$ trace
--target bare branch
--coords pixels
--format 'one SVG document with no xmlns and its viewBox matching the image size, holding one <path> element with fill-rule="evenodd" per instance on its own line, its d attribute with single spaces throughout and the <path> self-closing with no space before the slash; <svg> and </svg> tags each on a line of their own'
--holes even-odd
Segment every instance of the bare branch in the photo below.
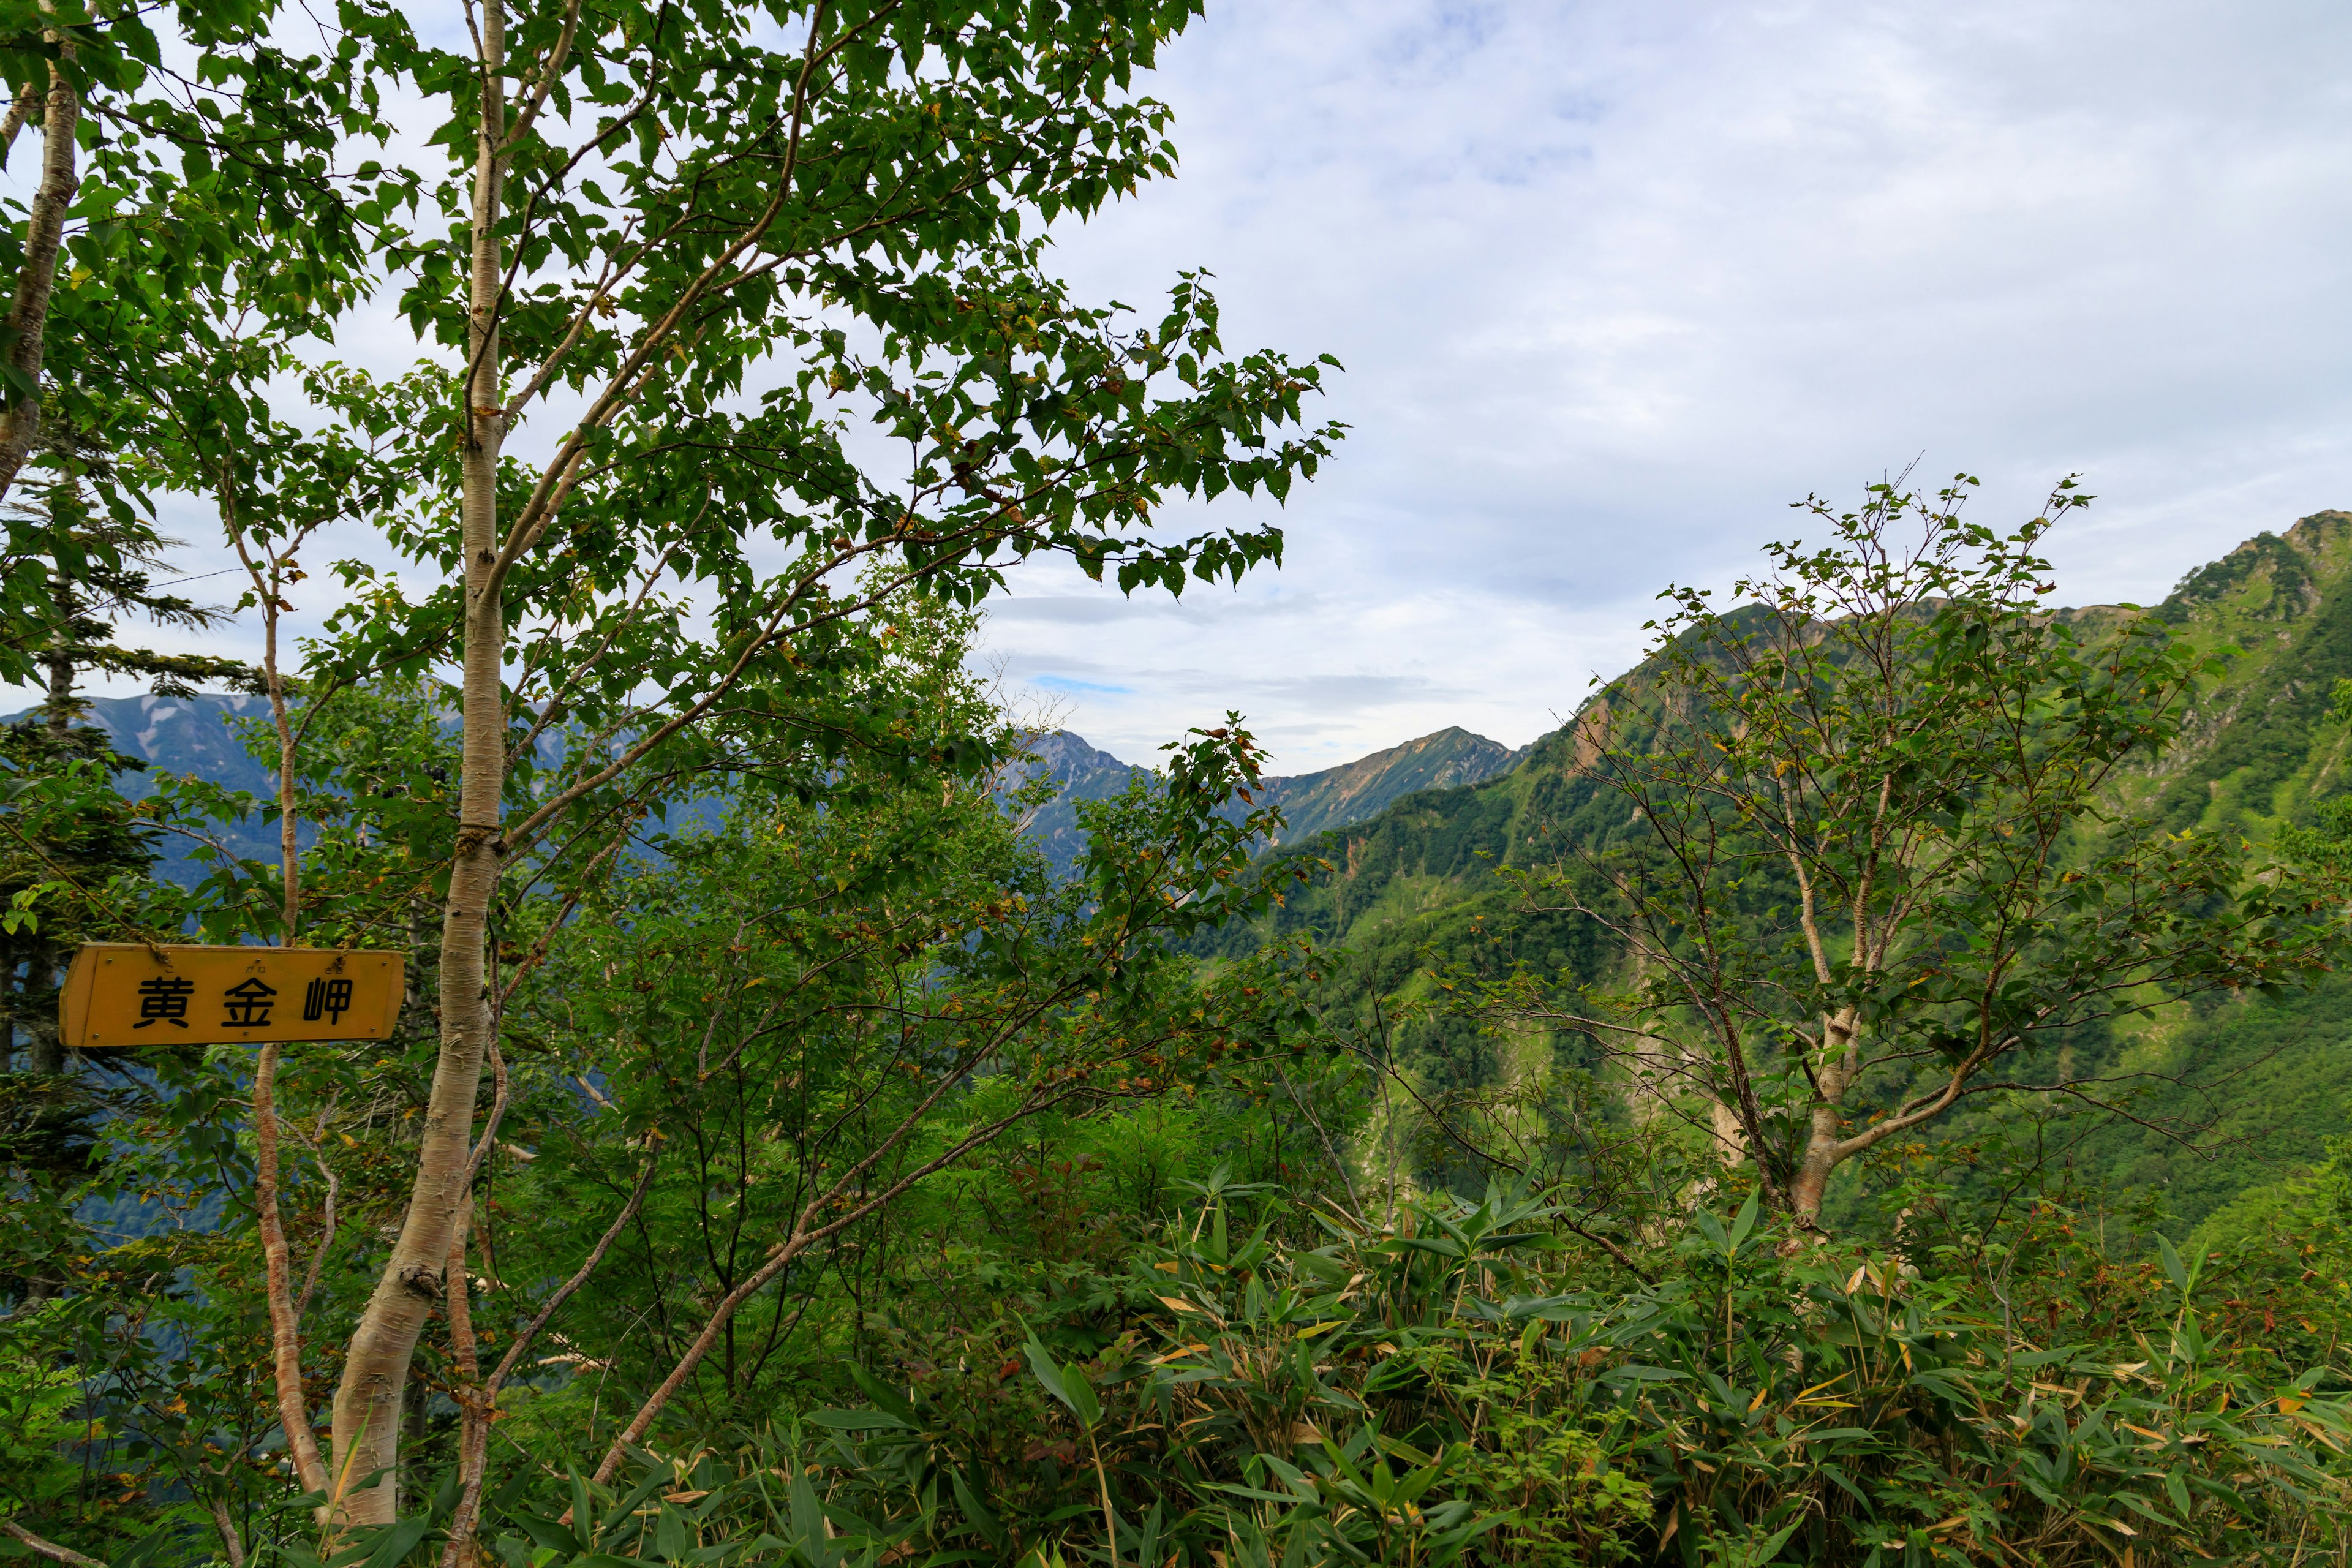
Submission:
<svg viewBox="0 0 2352 1568">
<path fill-rule="evenodd" d="M 48 1541 L 20 1525 L 11 1519 L 0 1518 L 0 1530 L 44 1558 L 76 1568 L 107 1568 L 104 1563 L 74 1550 Z"/>
<path fill-rule="evenodd" d="M 459 1391 L 472 1419 L 463 1491 L 448 1527 L 448 1542 L 443 1556 L 443 1568 L 460 1568 L 478 1519 L 481 1491 L 487 1470 L 482 1452 L 499 1391 L 554 1313 L 592 1278 L 617 1237 L 640 1211 L 657 1164 L 657 1146 L 648 1151 L 628 1200 L 576 1271 L 542 1303 L 541 1309 L 518 1333 L 492 1373 L 477 1388 Z"/>
</svg>

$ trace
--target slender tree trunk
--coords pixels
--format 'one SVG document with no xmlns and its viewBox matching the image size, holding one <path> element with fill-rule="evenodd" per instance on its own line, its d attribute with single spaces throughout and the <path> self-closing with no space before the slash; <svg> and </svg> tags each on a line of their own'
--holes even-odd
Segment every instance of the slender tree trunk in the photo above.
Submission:
<svg viewBox="0 0 2352 1568">
<path fill-rule="evenodd" d="M 46 1078 L 60 1078 L 66 1073 L 67 1062 L 59 1022 L 54 1006 L 33 1008 L 26 1020 L 29 1072 Z M 55 943 L 37 940 L 32 946 L 23 989 L 29 992 L 38 989 L 53 996 L 58 952 Z M 61 1279 L 44 1276 L 26 1279 L 24 1299 L 30 1303 L 57 1298 L 64 1289 Z"/>
<path fill-rule="evenodd" d="M 59 1022 L 53 1006 L 60 951 L 57 944 L 42 939 L 33 944 L 24 990 L 41 994 L 53 1005 L 33 1008 L 26 1020 L 30 1070 L 36 1074 L 57 1076 L 66 1071 L 66 1056 Z"/>
<path fill-rule="evenodd" d="M 17 135 L 26 123 L 38 118 L 45 101 L 45 94 L 37 84 L 28 80 L 9 106 L 4 117 L 0 117 L 0 168 L 5 168 L 7 156 L 13 149 Z"/>
<path fill-rule="evenodd" d="M 266 1290 L 272 1331 L 274 1383 L 281 1425 L 299 1483 L 309 1491 L 325 1489 L 328 1472 L 320 1456 L 302 1382 L 299 1323 L 291 1292 L 289 1257 L 279 1205 L 279 1141 L 273 1085 L 281 1047 L 272 1041 L 263 1046 L 257 1061 L 253 1097 L 257 1152 L 255 1195 L 264 1255 Z"/>
<path fill-rule="evenodd" d="M 80 109 L 78 92 L 54 63 L 43 114 L 44 156 L 42 175 L 28 213 L 23 265 L 17 278 L 8 324 L 14 336 L 7 353 L 16 384 L 0 416 L 0 498 L 5 498 L 19 474 L 39 429 L 41 412 L 39 387 L 44 356 L 45 331 L 60 249 L 63 226 L 79 184 L 75 142 Z"/>
<path fill-rule="evenodd" d="M 46 694 L 42 708 L 46 731 L 51 742 L 62 743 L 68 739 L 76 711 L 74 695 L 76 669 L 70 648 L 73 625 L 80 609 L 72 583 L 54 568 L 48 576 L 50 610 L 57 619 L 43 661 L 47 672 Z M 50 523 L 57 523 L 54 502 L 47 510 Z"/>
<path fill-rule="evenodd" d="M 0 1519 L 0 1529 L 43 1558 L 76 1568 L 106 1568 L 98 1560 L 39 1536 L 10 1519 Z"/>
<path fill-rule="evenodd" d="M 470 435 L 462 460 L 461 521 L 467 588 L 462 669 L 462 766 L 457 844 L 442 926 L 440 963 L 440 1048 L 420 1142 L 418 1168 L 401 1234 L 352 1341 L 334 1410 L 333 1440 L 339 1517 L 351 1525 L 392 1520 L 404 1392 L 418 1336 L 436 1301 L 441 1299 L 452 1237 L 467 1192 L 475 1102 L 492 1017 L 485 974 L 485 939 L 500 869 L 505 732 L 501 672 L 505 622 L 493 567 L 500 544 L 495 488 L 504 432 L 497 313 L 503 279 L 503 250 L 497 232 L 506 167 L 502 0 L 488 0 L 480 11 L 482 105 L 472 206 L 470 371 L 464 386 Z"/>
<path fill-rule="evenodd" d="M 387 1480 L 385 1488 L 393 1493 L 392 1513 L 397 1515 L 403 1495 L 414 1501 L 425 1495 L 425 1456 L 429 1432 L 427 1415 L 429 1394 L 418 1362 L 413 1355 L 408 1365 L 402 1405 L 403 1433 L 397 1453 L 399 1468 Z"/>
<path fill-rule="evenodd" d="M 47 696 L 43 708 L 47 733 L 54 740 L 62 742 L 68 736 L 73 714 L 74 666 L 71 656 L 62 646 L 67 635 L 60 631 L 53 639 L 53 646 L 45 658 L 48 672 Z"/>
<path fill-rule="evenodd" d="M 1790 1204 L 1793 1217 L 1809 1229 L 1817 1221 L 1831 1174 L 1841 1161 L 1843 1124 L 1840 1103 L 1858 1070 L 1858 1016 L 1851 1008 L 1822 1018 L 1823 1054 L 1812 1072 L 1816 1096 L 1810 1110 L 1808 1134 L 1801 1163 L 1790 1184 Z"/>
<path fill-rule="evenodd" d="M 296 1298 L 279 1200 L 279 1128 L 274 1102 L 274 1079 L 282 1047 L 275 1042 L 265 1044 L 257 1058 L 253 1099 L 257 1155 L 256 1200 L 265 1266 L 265 1295 L 272 1333 L 272 1373 L 280 1423 L 297 1475 L 305 1490 L 323 1490 L 329 1486 L 329 1472 L 316 1440 L 301 1366 L 300 1319 L 310 1298 L 310 1283 Z M 224 522 L 253 584 L 264 615 L 265 644 L 262 668 L 278 747 L 277 777 L 279 809 L 283 928 L 278 941 L 290 946 L 296 939 L 299 908 L 299 818 L 295 789 L 297 751 L 279 657 L 280 605 L 278 560 L 273 557 L 266 575 L 247 552 L 224 477 Z M 334 1184 L 329 1172 L 325 1233 L 310 1270 L 312 1284 L 334 1234 Z"/>
<path fill-rule="evenodd" d="M 278 659 L 279 608 L 275 602 L 264 604 L 265 622 L 264 673 L 278 745 L 278 793 L 279 807 L 284 932 L 280 943 L 292 946 L 298 933 L 299 912 L 299 819 L 296 805 L 296 748 L 286 689 Z M 270 575 L 276 579 L 278 569 L 273 565 Z"/>
<path fill-rule="evenodd" d="M 446 1310 L 457 1399 L 460 1415 L 457 1443 L 457 1466 L 463 1495 L 478 1497 L 486 1478 L 487 1441 L 493 1394 L 483 1388 L 476 1339 L 470 1319 L 470 1287 L 467 1258 L 475 1210 L 468 1194 L 453 1229 L 446 1277 Z M 453 1539 L 445 1560 L 453 1568 L 478 1568 L 483 1558 L 468 1530 Z"/>
<path fill-rule="evenodd" d="M 207 1504 L 222 1541 L 228 1568 L 245 1568 L 247 1558 L 243 1542 L 227 1502 L 221 1498 L 213 1498 Z"/>
</svg>

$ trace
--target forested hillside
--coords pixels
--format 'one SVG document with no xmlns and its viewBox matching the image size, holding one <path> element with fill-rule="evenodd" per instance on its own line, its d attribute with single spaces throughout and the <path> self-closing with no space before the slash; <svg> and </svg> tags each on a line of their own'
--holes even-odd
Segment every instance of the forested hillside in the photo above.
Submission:
<svg viewBox="0 0 2352 1568">
<path fill-rule="evenodd" d="M 2089 499 L 2063 479 L 2030 519 L 1969 515 L 1973 477 L 1800 503 L 1807 543 L 1769 543 L 1721 596 L 1668 586 L 1644 661 L 1523 754 L 1451 728 L 1333 769 L 1290 774 L 1244 721 L 1182 725 L 1135 764 L 1026 722 L 975 669 L 984 616 L 1016 581 L 1068 584 L 1067 628 L 1331 555 L 1288 543 L 1355 503 L 1290 511 L 1384 396 L 1335 402 L 1337 355 L 1242 340 L 1189 255 L 1143 306 L 1089 297 L 1052 270 L 1074 228 L 1178 172 L 1155 69 L 1201 4 L 479 0 L 458 16 L 348 0 L 331 20 L 257 4 L 19 7 L 1 32 L 20 155 L 0 247 L 16 274 L 0 400 L 0 681 L 29 694 L 0 754 L 0 1568 L 2165 1568 L 2352 1563 L 2352 1150 L 2333 1153 L 2352 964 L 2352 518 L 2325 513 L 2192 575 L 2159 615 L 2054 605 L 2044 539 Z M 1252 618 L 1187 616 L 1234 669 L 1301 646 Z M 248 649 L 253 662 L 140 647 L 150 630 Z M 1459 480 L 1385 469 L 1394 498 Z"/>
<path fill-rule="evenodd" d="M 1617 960 L 1588 926 L 1528 912 L 1501 869 L 1545 867 L 1624 827 L 1624 805 L 1590 776 L 1595 739 L 1643 689 L 1639 669 L 1584 706 L 1569 724 L 1533 743 L 1514 771 L 1477 784 L 1414 794 L 1366 822 L 1293 841 L 1277 854 L 1286 872 L 1309 875 L 1252 929 L 1220 931 L 1203 948 L 1236 955 L 1265 939 L 1307 932 L 1362 956 L 1361 984 L 1399 1003 L 1427 997 L 1431 972 L 1454 964 L 1491 972 L 1515 964 L 1598 980 Z M 2129 773 L 2117 802 L 2167 828 L 2268 838 L 2345 788 L 2348 727 L 2329 718 L 2336 681 L 2352 678 L 2352 514 L 2326 510 L 2255 539 L 2186 576 L 2156 613 L 2177 636 L 2221 652 L 2223 670 L 2199 689 L 2181 739 L 2156 765 Z M 2352 978 L 2276 999 L 2251 994 L 2177 1008 L 2096 1045 L 2151 1075 L 2141 1110 L 2155 1126 L 2103 1119 L 2067 1126 L 2063 1156 L 2124 1204 L 2151 1204 L 2172 1222 L 2195 1226 L 2249 1189 L 2266 1186 L 2320 1156 L 2352 1100 Z M 1477 1083 L 1502 1069 L 1494 1039 L 1439 1012 L 1408 1028 L 1408 1052 L 1436 1084 Z M 1946 1137 L 1987 1136 L 1982 1120 L 1963 1120 Z M 2094 625 L 2112 616 L 2096 606 L 2061 614 Z"/>
</svg>

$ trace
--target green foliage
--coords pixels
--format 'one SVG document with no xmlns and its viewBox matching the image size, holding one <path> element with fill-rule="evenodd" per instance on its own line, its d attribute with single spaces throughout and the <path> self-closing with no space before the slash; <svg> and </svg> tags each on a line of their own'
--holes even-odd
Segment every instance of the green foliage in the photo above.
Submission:
<svg viewBox="0 0 2352 1568">
<path fill-rule="evenodd" d="M 1835 1167 L 1884 1140 L 1948 1113 L 1964 1096 L 2026 1087 L 2010 1077 L 2069 1033 L 2178 997 L 2299 982 L 2324 971 L 2341 939 L 2336 881 L 2271 864 L 2222 836 L 2165 835 L 2112 810 L 2123 770 L 2153 764 L 2179 734 L 2189 695 L 2220 667 L 2147 617 L 2085 626 L 2042 609 L 2049 567 L 2036 553 L 2053 521 L 2084 501 L 2062 485 L 2045 514 L 2007 537 L 1962 519 L 1966 475 L 1930 500 L 1884 484 L 1853 513 L 1809 503 L 1828 542 L 1771 545 L 1772 570 L 1738 585 L 1744 609 L 1723 615 L 1701 590 L 1673 590 L 1638 722 L 1614 712 L 1592 763 L 1644 829 L 1618 850 L 1588 849 L 1559 872 L 1520 878 L 1531 901 L 1586 914 L 1624 945 L 1639 977 L 1622 1004 L 1588 1004 L 1589 1026 L 1636 1055 L 1647 1041 L 1673 1041 L 1694 1087 L 1734 1122 L 1774 1202 L 1813 1215 Z M 2101 1100 L 2102 1079 L 2059 1073 L 2042 1090 Z"/>
<path fill-rule="evenodd" d="M 200 493 L 227 521 L 272 636 L 323 529 L 373 528 L 386 549 L 332 568 L 344 598 L 289 693 L 283 801 L 172 780 L 132 812 L 100 755 L 14 756 L 7 935 L 22 945 L 107 932 L 406 948 L 412 987 L 391 1040 L 289 1050 L 276 1075 L 274 1211 L 244 1051 L 164 1052 L 5 1089 L 5 1513 L 87 1552 L 358 1568 L 794 1563 L 1428 1563 L 2305 1561 L 2344 1549 L 2341 1185 L 2332 1165 L 2212 1222 L 2216 1242 L 2179 1252 L 2179 1224 L 1988 1161 L 1963 1175 L 1922 1142 L 1878 1146 L 1846 1240 L 1800 1237 L 1771 1217 L 1829 1016 L 1873 1030 L 1882 1111 L 1951 1058 L 2144 1067 L 2101 1014 L 2311 970 L 2345 837 L 2302 752 L 2335 733 L 2312 697 L 2339 648 L 2204 671 L 2157 626 L 2043 614 L 2034 542 L 1963 526 L 1941 497 L 1925 556 L 1889 564 L 1872 529 L 1926 502 L 1882 491 L 1828 553 L 1785 548 L 1780 599 L 1724 616 L 1685 595 L 1656 667 L 1714 709 L 1644 714 L 1659 679 L 1612 689 L 1603 735 L 1565 731 L 1494 787 L 1411 795 L 1380 821 L 1248 870 L 1271 818 L 1256 745 L 1234 720 L 1171 746 L 1158 776 L 1085 809 L 1079 881 L 1053 880 L 1000 809 L 1019 741 L 963 671 L 976 605 L 1040 552 L 1130 590 L 1230 580 L 1283 548 L 1263 518 L 1184 538 L 1163 527 L 1170 497 L 1287 496 L 1342 434 L 1307 415 L 1328 363 L 1227 350 L 1204 276 L 1180 273 L 1159 310 L 1087 304 L 1045 272 L 1042 228 L 1171 172 L 1167 110 L 1134 86 L 1197 4 L 494 6 L 463 54 L 381 5 L 350 4 L 315 60 L 279 49 L 270 5 L 149 11 L 61 4 L 15 15 L 0 48 L 12 82 L 63 67 L 103 119 L 53 326 L 57 412 L 120 463 L 44 458 L 65 479 L 0 560 L 0 658 L 127 658 L 55 590 L 68 577 L 132 605 L 152 491 Z M 1888 939 L 1788 958 L 1790 879 L 1749 840 L 1666 922 L 1670 959 L 1717 910 L 1763 1088 L 1711 1083 L 1757 1158 L 1727 1170 L 1689 1098 L 1639 1101 L 1567 997 L 1629 980 L 1622 933 L 1517 892 L 1596 889 L 1564 862 L 1654 872 L 1660 814 L 1632 814 L 1593 764 L 1682 746 L 1697 826 L 1753 829 L 1776 745 L 1804 753 L 1808 867 L 1860 887 L 1874 785 L 1896 781 L 1911 847 Z M 436 1301 L 408 1376 L 394 1524 L 340 1536 L 284 1458 L 343 1374 L 346 1331 L 386 1289 Z M 2275 757 L 2234 730 L 2195 778 L 2308 817 L 2266 878 L 2228 837 L 2102 841 L 2107 789 L 2179 816 L 2189 794 L 2147 779 L 2199 680 L 2284 702 L 2294 741 Z M 429 360 L 391 382 L 289 356 L 383 277 Z M 2199 603 L 2328 628 L 2322 574 L 2291 538 L 2192 587 Z M 440 914 L 486 853 L 482 985 L 438 990 Z M 443 1019 L 481 1001 L 487 1082 L 451 1135 Z M 433 109 L 401 167 L 352 166 L 387 95 Z M 192 890 L 145 881 L 152 830 L 215 837 Z M 448 1253 L 390 1273 L 404 1215 L 457 1212 Z M 451 1193 L 407 1190 L 428 1135 L 476 1151 Z M 293 828 L 302 876 L 231 850 L 253 821 Z M 553 397 L 570 410 L 525 463 L 499 446 Z M 1819 634 L 1857 583 L 1879 641 Z M 1897 692 L 1900 736 L 1857 719 L 1871 690 Z M 276 1223 L 288 1236 L 274 1303 L 258 1258 Z M 1688 986 L 1641 1020 L 1686 1036 Z M 166 42 L 206 67 L 167 87 Z"/>
<path fill-rule="evenodd" d="M 45 1319 L 54 1319 L 68 1310 L 63 1302 L 13 1313 L 0 1322 L 0 1466 L 10 1477 L 16 1504 L 47 1512 L 85 1489 L 84 1467 L 76 1461 L 87 1433 L 76 1431 L 73 1408 L 79 1402 L 78 1380 L 70 1368 L 58 1365 L 48 1358 Z"/>
<path fill-rule="evenodd" d="M 1129 1264 L 1104 1310 L 1121 1331 L 1074 1355 L 1016 1318 L 892 1333 L 882 1363 L 853 1372 L 859 1403 L 814 1415 L 796 1438 L 759 1437 L 667 1464 L 707 1523 L 713 1551 L 787 1541 L 782 1499 L 710 1505 L 722 1489 L 787 1481 L 833 1524 L 832 1562 L 1400 1563 L 1960 1563 L 1994 1556 L 2036 1563 L 2234 1562 L 2324 1561 L 2342 1547 L 2352 1415 L 2336 1352 L 2278 1324 L 2291 1315 L 2343 1323 L 2342 1291 L 2311 1286 L 2272 1247 L 2122 1264 L 2099 1249 L 2091 1216 L 2043 1200 L 1990 1236 L 1942 1231 L 1930 1188 L 1913 1192 L 1924 1221 L 1900 1249 L 1784 1245 L 1750 1195 L 1727 1220 L 1699 1207 L 1640 1251 L 1645 1281 L 1557 1227 L 1558 1204 L 1493 1190 L 1482 1202 L 1423 1198 L 1375 1226 L 1303 1213 L 1219 1171 Z M 567 1563 L 574 1548 L 531 1525 L 529 1537 Z"/>
<path fill-rule="evenodd" d="M 409 1486 L 457 1454 L 454 1407 L 625 1211 L 593 1292 L 575 1298 L 499 1397 L 500 1444 L 560 1468 L 625 1420 L 721 1298 L 749 1288 L 719 1347 L 686 1384 L 656 1435 L 734 1433 L 841 1394 L 840 1357 L 872 1346 L 879 1308 L 1017 1291 L 1059 1299 L 1133 1243 L 1132 1209 L 1150 1210 L 1213 1149 L 1249 1161 L 1265 1147 L 1255 1112 L 1225 1084 L 1280 1039 L 1293 995 L 1276 964 L 1200 975 L 1180 942 L 1255 898 L 1239 875 L 1264 821 L 1227 810 L 1255 779 L 1254 743 L 1229 726 L 1174 746 L 1158 779 L 1092 811 L 1088 881 L 1057 885 L 999 806 L 983 761 L 1012 743 L 963 664 L 971 617 L 919 602 L 864 630 L 877 650 L 839 700 L 924 718 L 931 731 L 986 737 L 973 753 L 844 747 L 819 763 L 821 792 L 789 753 L 738 774 L 733 809 L 665 832 L 643 823 L 608 884 L 561 898 L 525 890 L 499 907 L 495 977 L 503 991 L 495 1124 L 471 1229 L 471 1347 L 436 1333 L 420 1358 Z M 107 1369 L 63 1384 L 91 1440 L 58 1461 L 107 1476 L 108 1523 L 82 1495 L 14 1499 L 27 1524 L 85 1551 L 126 1531 L 188 1547 L 188 1521 L 294 1553 L 318 1545 L 281 1465 L 257 1239 L 247 1052 L 148 1053 L 107 1101 L 108 1133 L 49 1170 L 17 1139 L 0 1250 L 20 1303 L 29 1279 L 71 1308 L 10 1316 L 32 1363 Z M 317 694 L 295 710 L 309 737 L 293 798 L 305 829 L 310 940 L 390 945 L 425 932 L 452 832 L 446 693 L 396 679 Z M 361 1310 L 396 1224 L 435 1050 L 431 966 L 419 963 L 394 1038 L 292 1050 L 278 1074 L 282 1198 L 302 1320 L 330 1327 Z M 188 914 L 222 937 L 278 931 L 276 867 L 217 855 L 196 889 L 142 884 L 67 908 L 145 915 L 159 934 Z M 177 824 L 267 810 L 249 798 L 176 780 L 156 806 Z M 992 1284 L 968 1266 L 975 1241 L 992 1237 L 1035 1258 Z M 305 1388 L 316 1401 L 333 1377 L 332 1331 L 303 1337 Z M 758 721 L 722 736 L 719 754 L 757 759 Z M 769 1271 L 780 1236 L 806 1243 L 789 1268 Z M 256 754 L 275 756 L 274 731 L 247 726 Z"/>
<path fill-rule="evenodd" d="M 1170 823 L 1189 784 L 1181 769 L 1166 792 L 1135 795 L 1096 817 L 1097 882 L 1055 888 L 983 793 L 877 786 L 864 803 L 838 786 L 820 808 L 786 801 L 743 805 L 724 832 L 673 837 L 665 861 L 625 874 L 581 916 L 557 958 L 508 1005 L 506 1048 L 541 1087 L 507 1125 L 533 1152 L 522 1190 L 601 1194 L 572 1226 L 540 1224 L 520 1246 L 588 1247 L 654 1148 L 658 1164 L 636 1228 L 619 1241 L 606 1281 L 565 1331 L 576 1341 L 617 1347 L 599 1359 L 632 1387 L 657 1378 L 679 1350 L 672 1330 L 632 1335 L 631 1324 L 692 1322 L 696 1301 L 727 1297 L 768 1264 L 775 1237 L 855 1229 L 853 1246 L 818 1251 L 737 1313 L 709 1375 L 688 1391 L 698 1421 L 719 1424 L 793 1401 L 859 1326 L 857 1304 L 883 1299 L 929 1215 L 882 1210 L 898 1194 L 1033 1116 L 1164 1093 L 1223 1061 L 1246 1002 L 1198 989 L 1160 944 L 1175 890 L 1232 867 L 1199 868 Z M 1216 825 L 1207 846 L 1230 858 L 1240 830 Z M 594 1115 L 577 1104 L 582 1085 L 593 1085 Z M 513 1213 L 520 1193 L 495 1203 L 493 1215 Z"/>
</svg>

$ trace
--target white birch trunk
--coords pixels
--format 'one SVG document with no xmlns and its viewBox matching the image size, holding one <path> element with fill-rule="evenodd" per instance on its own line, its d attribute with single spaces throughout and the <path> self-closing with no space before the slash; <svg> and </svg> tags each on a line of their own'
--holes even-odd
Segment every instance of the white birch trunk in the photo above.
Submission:
<svg viewBox="0 0 2352 1568">
<path fill-rule="evenodd" d="M 398 1444 L 410 1364 L 423 1327 L 444 1293 L 444 1274 L 467 1191 L 477 1093 L 492 1020 L 485 961 L 488 921 L 501 868 L 500 819 L 506 742 L 501 680 L 505 620 L 493 567 L 500 546 L 496 487 L 504 428 L 497 314 L 505 270 L 498 226 L 507 163 L 502 0 L 488 0 L 479 12 L 483 97 L 471 216 L 469 374 L 464 386 L 470 436 L 462 461 L 461 516 L 467 584 L 462 674 L 462 765 L 457 837 L 441 934 L 439 1052 L 420 1142 L 418 1167 L 402 1231 L 351 1343 L 333 1411 L 334 1483 L 341 1521 L 352 1525 L 389 1521 L 397 1515 Z"/>
</svg>

